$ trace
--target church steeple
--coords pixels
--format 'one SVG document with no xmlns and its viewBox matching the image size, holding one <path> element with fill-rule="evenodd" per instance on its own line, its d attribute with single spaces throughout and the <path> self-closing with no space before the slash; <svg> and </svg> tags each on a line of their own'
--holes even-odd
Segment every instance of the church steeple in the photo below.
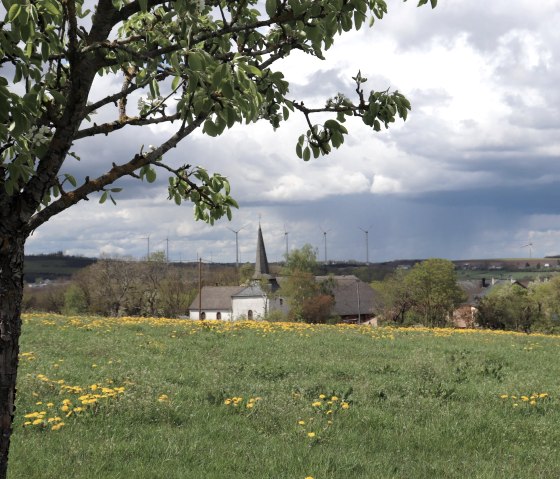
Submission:
<svg viewBox="0 0 560 479">
<path fill-rule="evenodd" d="M 269 266 L 266 253 L 262 232 L 261 227 L 259 222 L 256 256 L 255 271 L 253 278 L 257 279 L 270 276 Z"/>
</svg>

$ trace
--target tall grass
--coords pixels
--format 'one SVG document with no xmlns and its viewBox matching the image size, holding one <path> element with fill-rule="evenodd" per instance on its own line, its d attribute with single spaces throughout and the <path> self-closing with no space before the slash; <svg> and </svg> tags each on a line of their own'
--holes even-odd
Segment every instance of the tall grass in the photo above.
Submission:
<svg viewBox="0 0 560 479">
<path fill-rule="evenodd" d="M 126 318 L 119 320 L 38 315 L 25 318 L 20 365 L 16 423 L 10 459 L 10 478 L 307 478 L 443 478 L 560 477 L 560 459 L 556 449 L 560 439 L 559 337 L 502 333 L 414 329 L 404 330 L 343 326 L 310 326 L 281 323 L 225 323 Z M 30 424 L 38 417 L 23 417 L 45 411 L 41 424 Z M 64 421 L 57 431 L 51 427 Z"/>
</svg>

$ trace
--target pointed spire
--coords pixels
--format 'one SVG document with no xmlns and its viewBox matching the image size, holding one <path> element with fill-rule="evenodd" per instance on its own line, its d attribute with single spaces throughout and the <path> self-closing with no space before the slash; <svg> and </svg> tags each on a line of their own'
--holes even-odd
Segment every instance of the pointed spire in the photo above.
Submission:
<svg viewBox="0 0 560 479">
<path fill-rule="evenodd" d="M 255 271 L 254 278 L 259 278 L 270 275 L 269 269 L 264 242 L 260 225 L 260 221 L 259 224 L 258 235 L 256 256 Z"/>
</svg>

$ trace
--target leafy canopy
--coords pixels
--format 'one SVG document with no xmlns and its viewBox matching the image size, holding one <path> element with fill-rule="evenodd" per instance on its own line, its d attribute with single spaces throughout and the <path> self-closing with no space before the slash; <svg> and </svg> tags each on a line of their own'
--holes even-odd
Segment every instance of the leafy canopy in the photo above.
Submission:
<svg viewBox="0 0 560 479">
<path fill-rule="evenodd" d="M 358 117 L 376 132 L 399 118 L 406 119 L 411 104 L 399 91 L 365 91 L 365 79 L 359 72 L 355 77 L 355 99 L 337 93 L 322 106 L 310 107 L 289 96 L 289 85 L 275 63 L 297 50 L 321 59 L 337 35 L 382 18 L 387 11 L 385 0 L 267 0 L 263 3 L 255 0 L 99 0 L 92 2 L 81 0 L 1 0 L 5 10 L 0 33 L 0 206 L 3 211 L 17 211 L 19 224 L 27 235 L 46 220 L 100 190 L 102 202 L 113 198 L 121 190 L 110 186 L 121 177 L 130 176 L 153 183 L 157 168 L 169 174 L 169 197 L 178 204 L 188 199 L 194 204 L 195 217 L 211 223 L 236 207 L 227 178 L 189 162 L 176 168 L 165 162 L 163 155 L 198 128 L 213 138 L 236 124 L 267 120 L 275 129 L 295 111 L 305 116 L 309 129 L 297 139 L 296 154 L 304 160 L 323 155 L 342 145 L 348 132 L 343 122 L 349 117 Z M 138 146 L 136 154 L 106 166 L 106 171 L 96 178 L 76 179 L 65 171 L 64 164 L 80 140 L 113 133 L 118 130 L 165 123 L 173 124 L 174 132 L 158 146 Z M 109 76 L 120 85 L 92 104 L 90 97 L 93 81 L 100 76 Z M 331 113 L 330 118 L 319 124 L 311 120 L 318 113 Z"/>
</svg>

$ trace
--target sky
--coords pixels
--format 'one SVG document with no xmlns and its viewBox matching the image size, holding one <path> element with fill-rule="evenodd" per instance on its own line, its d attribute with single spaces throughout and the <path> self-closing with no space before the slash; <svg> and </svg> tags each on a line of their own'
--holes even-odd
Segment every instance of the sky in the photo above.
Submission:
<svg viewBox="0 0 560 479">
<path fill-rule="evenodd" d="M 88 256 L 113 255 L 140 257 L 157 250 L 168 251 L 170 261 L 194 261 L 235 262 L 237 232 L 240 262 L 254 261 L 258 226 L 260 222 L 270 261 L 281 261 L 285 252 L 308 243 L 316 247 L 320 261 L 380 261 L 436 257 L 458 259 L 542 257 L 560 252 L 560 0 L 440 0 L 437 9 L 416 8 L 416 3 L 388 0 L 389 14 L 371 28 L 339 36 L 323 61 L 297 53 L 282 62 L 281 68 L 290 84 L 290 98 L 319 107 L 339 91 L 352 94 L 352 77 L 360 70 L 370 90 L 399 90 L 413 103 L 407 122 L 400 121 L 377 134 L 358 121 L 348 121 L 349 134 L 344 145 L 326 157 L 304 162 L 295 155 L 296 138 L 307 129 L 296 113 L 276 131 L 264 123 L 233 127 L 218 139 L 195 133 L 165 158 L 172 164 L 192 163 L 227 176 L 239 206 L 231 222 L 220 220 L 213 227 L 193 220 L 192 204 L 177 205 L 167 200 L 167 175 L 161 174 L 152 186 L 129 178 L 118 183 L 124 190 L 116 196 L 117 206 L 94 197 L 64 212 L 36 230 L 25 246 L 27 254 L 57 252 Z M 172 131 L 164 126 L 125 130 L 106 137 L 82 140 L 74 146 L 82 161 L 69 161 L 67 171 L 80 177 L 102 173 L 104 166 L 129 159 L 142 145 L 157 144 Z M 102 76 L 94 85 L 93 98 L 121 89 L 119 82 Z M 101 113 L 111 119 L 117 110 Z"/>
</svg>

